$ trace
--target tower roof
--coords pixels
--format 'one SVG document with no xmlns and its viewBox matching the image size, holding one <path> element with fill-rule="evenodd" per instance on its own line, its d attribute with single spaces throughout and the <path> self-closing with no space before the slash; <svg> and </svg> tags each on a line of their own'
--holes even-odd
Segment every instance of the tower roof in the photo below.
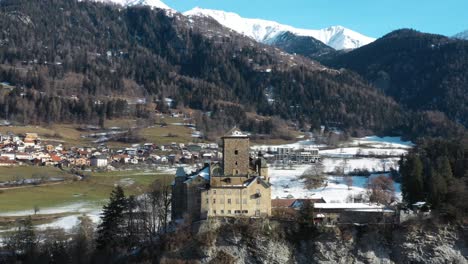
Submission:
<svg viewBox="0 0 468 264">
<path fill-rule="evenodd" d="M 244 138 L 248 137 L 248 135 L 243 133 L 241 130 L 236 127 L 234 127 L 224 135 L 224 138 L 230 138 L 234 137 L 239 138 Z"/>
</svg>

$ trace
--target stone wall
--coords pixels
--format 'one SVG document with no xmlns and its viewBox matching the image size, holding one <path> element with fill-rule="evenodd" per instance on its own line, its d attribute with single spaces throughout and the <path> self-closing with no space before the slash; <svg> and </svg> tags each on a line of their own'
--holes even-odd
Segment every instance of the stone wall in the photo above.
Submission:
<svg viewBox="0 0 468 264">
<path fill-rule="evenodd" d="M 266 187 L 256 180 L 246 187 L 230 187 L 212 188 L 208 191 L 202 192 L 202 214 L 205 214 L 210 217 L 213 216 L 228 216 L 232 217 L 237 216 L 264 216 L 271 215 L 271 196 L 270 187 Z"/>
<path fill-rule="evenodd" d="M 224 137 L 223 140 L 223 157 L 224 175 L 245 175 L 249 174 L 249 155 L 250 157 L 249 150 L 250 150 L 249 143 L 249 138 L 245 137 Z"/>
</svg>

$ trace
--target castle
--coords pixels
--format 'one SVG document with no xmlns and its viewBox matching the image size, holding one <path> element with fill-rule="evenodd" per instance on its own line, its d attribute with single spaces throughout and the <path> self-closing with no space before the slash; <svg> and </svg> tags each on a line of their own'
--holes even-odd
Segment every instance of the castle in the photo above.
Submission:
<svg viewBox="0 0 468 264">
<path fill-rule="evenodd" d="M 187 174 L 183 168 L 178 168 L 173 186 L 172 197 L 172 220 L 187 218 L 194 221 L 211 217 L 263 217 L 271 215 L 271 184 L 269 183 L 268 168 L 266 161 L 260 154 L 256 160 L 249 156 L 250 142 L 249 137 L 235 127 L 223 137 L 223 164 L 206 164 L 204 168 L 192 174 Z"/>
</svg>

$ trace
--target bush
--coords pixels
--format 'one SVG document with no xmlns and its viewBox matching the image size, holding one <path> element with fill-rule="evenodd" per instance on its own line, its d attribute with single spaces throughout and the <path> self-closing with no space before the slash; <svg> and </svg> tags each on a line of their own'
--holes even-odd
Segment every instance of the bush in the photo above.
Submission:
<svg viewBox="0 0 468 264">
<path fill-rule="evenodd" d="M 213 264 L 218 263 L 228 264 L 232 264 L 236 263 L 236 258 L 230 254 L 222 250 L 218 252 L 215 258 L 214 258 L 209 262 L 210 264 L 213 263 Z"/>
</svg>

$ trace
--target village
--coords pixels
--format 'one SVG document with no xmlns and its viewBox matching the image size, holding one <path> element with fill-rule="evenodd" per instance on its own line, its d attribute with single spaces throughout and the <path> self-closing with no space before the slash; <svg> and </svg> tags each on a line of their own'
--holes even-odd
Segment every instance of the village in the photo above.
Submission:
<svg viewBox="0 0 468 264">
<path fill-rule="evenodd" d="M 388 142 L 371 141 L 355 142 L 346 147 L 331 148 L 323 144 L 317 144 L 310 138 L 303 138 L 295 143 L 279 145 L 270 145 L 248 144 L 248 148 L 244 149 L 245 157 L 261 158 L 269 170 L 268 183 L 268 197 L 268 209 L 251 211 L 263 212 L 251 216 L 259 215 L 284 219 L 295 219 L 305 204 L 312 204 L 315 209 L 314 222 L 328 224 L 376 221 L 394 223 L 398 213 L 393 205 L 391 210 L 388 204 L 373 203 L 363 197 L 367 191 L 367 186 L 372 178 L 382 174 L 389 178 L 388 172 L 397 167 L 397 161 L 411 146 L 406 144 L 392 143 L 393 138 Z M 38 171 L 42 168 L 55 168 L 51 173 L 34 173 L 30 177 L 17 175 L 13 177 L 4 177 L 0 182 L 0 189 L 7 190 L 12 188 L 47 185 L 87 180 L 90 176 L 96 183 L 108 177 L 94 177 L 89 175 L 117 175 L 145 174 L 145 182 L 150 181 L 150 174 L 158 173 L 175 177 L 183 171 L 187 175 L 196 175 L 208 165 L 224 164 L 224 146 L 217 143 L 197 142 L 157 144 L 149 142 L 118 147 L 108 147 L 106 143 L 95 143 L 93 147 L 65 146 L 60 142 L 44 140 L 36 133 L 28 132 L 23 134 L 7 133 L 0 135 L 1 142 L 0 165 L 5 168 L 31 168 Z M 64 209 L 63 213 L 76 213 L 71 221 L 56 220 L 46 226 L 57 224 L 67 228 L 77 221 L 78 212 L 92 214 L 94 221 L 99 221 L 99 209 L 88 204 L 84 208 Z M 321 166 L 325 175 L 324 186 L 319 188 L 306 187 L 302 176 L 306 171 Z M 228 212 L 242 216 L 246 210 L 231 209 L 218 209 L 217 215 L 209 214 L 209 210 L 205 210 L 204 215 L 218 216 L 222 212 L 229 218 Z M 112 183 L 120 185 L 132 185 L 136 180 L 128 176 Z M 395 182 L 395 205 L 401 198 L 399 184 Z M 347 183 L 344 174 L 350 175 L 354 183 Z M 0 215 L 8 216 L 16 212 L 0 211 Z M 48 213 L 49 208 L 41 206 L 42 213 Z M 176 209 L 181 203 L 173 202 L 172 208 Z M 79 198 L 84 198 L 83 194 L 72 194 Z M 84 202 L 78 198 L 67 202 L 75 201 Z M 350 213 L 359 219 L 349 218 Z M 28 209 L 20 214 L 30 214 Z M 137 190 L 145 187 L 138 185 Z M 336 176 L 342 172 L 341 178 Z M 192 197 L 188 200 L 198 200 Z M 63 218 L 70 219 L 70 215 Z"/>
</svg>

